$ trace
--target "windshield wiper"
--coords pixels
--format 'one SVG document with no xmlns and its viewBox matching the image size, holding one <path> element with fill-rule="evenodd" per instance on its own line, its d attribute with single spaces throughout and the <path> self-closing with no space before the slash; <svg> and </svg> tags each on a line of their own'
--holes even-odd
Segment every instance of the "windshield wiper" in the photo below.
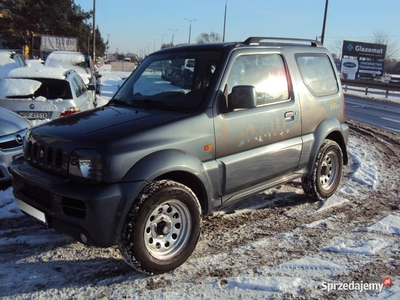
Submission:
<svg viewBox="0 0 400 300">
<path fill-rule="evenodd" d="M 110 100 L 108 103 L 110 104 L 114 104 L 124 106 L 131 106 L 132 104 L 132 102 L 128 102 L 123 100 L 115 99 Z"/>
<path fill-rule="evenodd" d="M 147 98 L 145 99 L 137 100 L 133 100 L 131 104 L 132 106 L 137 107 L 137 106 L 149 108 L 149 107 L 153 107 L 158 108 L 167 106 L 167 103 L 163 101 L 158 101 Z"/>
<path fill-rule="evenodd" d="M 167 105 L 167 103 L 163 101 L 158 101 L 149 99 L 145 99 L 143 100 L 142 100 L 145 105 L 147 105 L 159 107 L 163 107 Z"/>
</svg>

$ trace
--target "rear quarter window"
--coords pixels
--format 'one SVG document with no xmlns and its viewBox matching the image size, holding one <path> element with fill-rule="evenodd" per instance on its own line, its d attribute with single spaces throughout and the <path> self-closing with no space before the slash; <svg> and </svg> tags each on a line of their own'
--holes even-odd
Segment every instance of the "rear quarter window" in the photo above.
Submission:
<svg viewBox="0 0 400 300">
<path fill-rule="evenodd" d="M 323 96 L 330 95 L 334 94 L 338 92 L 338 84 L 336 79 L 334 67 L 332 65 L 328 55 L 322 54 L 297 54 L 296 59 L 303 81 L 308 88 L 314 95 L 319 96 Z"/>
</svg>

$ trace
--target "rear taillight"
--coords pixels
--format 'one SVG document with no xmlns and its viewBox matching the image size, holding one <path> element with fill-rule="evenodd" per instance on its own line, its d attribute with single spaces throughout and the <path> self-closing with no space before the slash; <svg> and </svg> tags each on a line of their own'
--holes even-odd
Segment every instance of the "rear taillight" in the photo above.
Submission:
<svg viewBox="0 0 400 300">
<path fill-rule="evenodd" d="M 61 112 L 60 117 L 62 117 L 74 114 L 75 113 L 80 112 L 80 109 L 77 107 L 71 107 L 67 109 L 66 109 Z"/>
</svg>

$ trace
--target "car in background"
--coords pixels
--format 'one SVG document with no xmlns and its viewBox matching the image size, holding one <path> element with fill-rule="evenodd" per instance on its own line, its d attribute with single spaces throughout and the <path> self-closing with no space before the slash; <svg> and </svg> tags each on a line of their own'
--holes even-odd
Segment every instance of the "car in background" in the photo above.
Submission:
<svg viewBox="0 0 400 300">
<path fill-rule="evenodd" d="M 45 68 L 21 68 L 13 70 L 9 73 L 8 78 L 0 79 L 0 106 L 4 107 L 15 112 L 28 120 L 35 126 L 45 122 L 95 107 L 92 96 L 92 91 L 88 90 L 81 77 L 76 71 L 57 68 L 43 67 Z"/>
<path fill-rule="evenodd" d="M 181 87 L 185 89 L 191 89 L 191 87 L 193 80 L 193 73 L 195 65 L 195 60 L 193 59 L 187 59 L 182 69 L 181 78 Z"/>
<path fill-rule="evenodd" d="M 2 78 L 7 77 L 8 73 L 12 70 L 16 68 L 24 67 L 28 66 L 23 56 L 10 50 L 0 50 L 0 78 Z"/>
<path fill-rule="evenodd" d="M 44 67 L 44 61 L 41 59 L 30 59 L 26 60 L 26 62 L 28 67 L 33 67 L 37 68 L 40 67 Z"/>
<path fill-rule="evenodd" d="M 171 60 L 167 60 L 162 62 L 161 71 L 161 78 L 165 80 L 170 81 L 171 77 L 172 69 L 172 64 Z"/>
<path fill-rule="evenodd" d="M 97 83 L 95 74 L 94 73 L 94 68 L 91 56 L 84 54 L 80 52 L 64 51 L 54 51 L 48 55 L 44 63 L 45 68 L 46 67 L 60 68 L 67 69 L 72 69 L 76 71 L 82 78 L 87 87 L 93 85 L 95 89 L 91 88 L 89 89 L 93 91 L 92 95 L 95 102 L 96 95 L 95 92 Z"/>
<path fill-rule="evenodd" d="M 11 178 L 9 170 L 9 166 L 14 159 L 22 155 L 23 151 L 23 140 L 27 132 L 31 125 L 26 119 L 20 116 L 15 113 L 4 108 L 0 107 L 0 186 L 4 186 L 6 182 L 10 182 Z"/>
<path fill-rule="evenodd" d="M 192 84 L 193 78 L 193 73 L 195 65 L 195 60 L 193 59 L 184 59 L 186 60 L 182 60 L 182 63 L 178 65 L 174 65 L 173 68 L 171 75 L 171 84 L 182 87 L 184 89 L 190 89 Z"/>
</svg>

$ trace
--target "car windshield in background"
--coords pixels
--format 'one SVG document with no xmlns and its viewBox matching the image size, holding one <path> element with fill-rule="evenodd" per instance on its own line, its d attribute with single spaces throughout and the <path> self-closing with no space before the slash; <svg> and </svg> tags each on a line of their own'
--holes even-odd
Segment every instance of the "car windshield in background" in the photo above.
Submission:
<svg viewBox="0 0 400 300">
<path fill-rule="evenodd" d="M 137 107 L 156 108 L 178 110 L 196 109 L 201 105 L 207 88 L 216 69 L 219 57 L 219 53 L 208 53 L 180 53 L 166 56 L 161 54 L 147 58 L 136 70 L 114 97 L 110 104 L 127 105 Z"/>
</svg>

